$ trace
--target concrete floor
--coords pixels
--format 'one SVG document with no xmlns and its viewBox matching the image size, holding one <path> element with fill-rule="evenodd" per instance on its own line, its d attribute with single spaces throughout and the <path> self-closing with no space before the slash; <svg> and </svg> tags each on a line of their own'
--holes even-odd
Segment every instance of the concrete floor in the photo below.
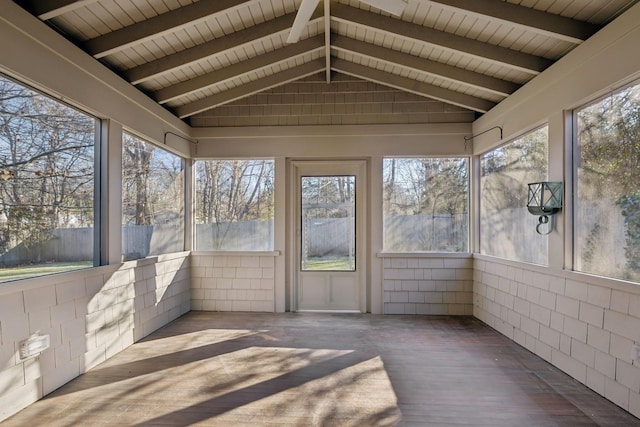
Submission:
<svg viewBox="0 0 640 427">
<path fill-rule="evenodd" d="M 306 313 L 267 314 L 191 312 L 122 352 L 4 422 L 0 426 L 176 426 L 195 425 L 228 426 L 427 426 L 450 425 L 497 426 L 640 426 L 639 420 L 591 391 L 521 347 L 471 317 L 390 316 Z"/>
</svg>

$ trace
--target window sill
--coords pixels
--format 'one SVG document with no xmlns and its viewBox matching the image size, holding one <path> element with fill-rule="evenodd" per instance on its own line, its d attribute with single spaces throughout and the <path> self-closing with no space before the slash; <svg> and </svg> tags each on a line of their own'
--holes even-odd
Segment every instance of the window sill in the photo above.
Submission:
<svg viewBox="0 0 640 427">
<path fill-rule="evenodd" d="M 466 252 L 380 252 L 375 255 L 379 258 L 471 258 L 473 257 L 472 253 Z"/>
<path fill-rule="evenodd" d="M 268 256 L 277 257 L 281 255 L 281 252 L 276 250 L 277 251 L 192 251 L 191 254 L 197 256 L 232 256 L 236 257 L 247 256 Z"/>
</svg>

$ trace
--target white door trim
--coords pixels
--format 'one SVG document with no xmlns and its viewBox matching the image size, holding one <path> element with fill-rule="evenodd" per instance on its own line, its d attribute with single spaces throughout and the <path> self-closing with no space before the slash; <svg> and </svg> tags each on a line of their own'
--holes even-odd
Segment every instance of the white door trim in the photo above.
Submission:
<svg viewBox="0 0 640 427">
<path fill-rule="evenodd" d="M 300 235 L 299 218 L 300 214 L 299 199 L 300 194 L 299 184 L 301 175 L 317 175 L 321 176 L 342 175 L 356 175 L 356 271 L 359 282 L 359 301 L 357 310 L 321 310 L 319 311 L 350 312 L 360 312 L 365 313 L 367 309 L 367 281 L 369 265 L 367 255 L 367 220 L 368 212 L 367 197 L 368 193 L 367 182 L 367 160 L 290 160 L 289 165 L 289 179 L 288 186 L 290 190 L 287 207 L 288 208 L 287 225 L 289 231 L 287 256 L 289 278 L 290 304 L 291 311 L 299 311 L 298 277 L 300 270 Z"/>
</svg>

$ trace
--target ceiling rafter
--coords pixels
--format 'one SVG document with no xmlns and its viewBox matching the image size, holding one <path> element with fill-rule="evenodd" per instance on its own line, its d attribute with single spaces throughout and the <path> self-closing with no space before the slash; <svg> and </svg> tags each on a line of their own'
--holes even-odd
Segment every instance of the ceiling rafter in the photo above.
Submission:
<svg viewBox="0 0 640 427">
<path fill-rule="evenodd" d="M 175 113 L 181 118 L 185 118 L 206 110 L 270 89 L 274 87 L 280 86 L 324 71 L 326 61 L 322 58 L 255 80 L 242 85 L 175 108 Z"/>
<path fill-rule="evenodd" d="M 148 95 L 152 99 L 182 118 L 303 77 L 317 70 L 329 84 L 338 72 L 480 112 L 491 108 L 593 35 L 638 0 L 589 1 L 574 7 L 576 0 L 553 0 L 554 8 L 543 8 L 540 1 L 502 0 L 324 0 L 322 5 L 316 0 L 170 0 L 173 6 L 154 12 L 149 8 L 163 0 L 13 0 L 25 9 Z M 412 20 L 412 14 L 430 10 L 429 24 Z M 312 13 L 310 20 L 296 19 L 303 9 Z M 218 21 L 230 24 L 223 35 L 216 28 Z M 296 33 L 296 44 L 285 43 L 292 32 Z M 460 30 L 442 30 L 453 23 Z M 403 14 L 389 12 L 396 5 Z M 133 21 L 123 21 L 123 16 L 133 17 Z"/>
<path fill-rule="evenodd" d="M 466 0 L 428 0 L 431 2 L 479 16 L 488 17 L 510 25 L 514 25 L 551 37 L 577 44 L 581 43 L 598 31 L 602 27 L 589 23 L 510 3 L 499 0 L 470 1 Z"/>
<path fill-rule="evenodd" d="M 257 56 L 215 71 L 157 91 L 150 95 L 159 103 L 165 103 L 178 98 L 241 76 L 262 69 L 285 62 L 286 61 L 317 50 L 324 49 L 324 35 L 319 35 L 258 56 Z"/>
<path fill-rule="evenodd" d="M 349 75 L 380 84 L 409 92 L 422 96 L 476 111 L 484 114 L 497 104 L 487 100 L 414 80 L 409 78 L 393 74 L 341 59 L 337 58 L 333 60 L 332 69 Z"/>
<path fill-rule="evenodd" d="M 286 41 L 288 43 L 296 43 L 300 38 L 303 31 L 307 28 L 309 20 L 319 4 L 320 0 L 303 0 L 299 6 Z M 325 5 L 328 2 L 324 1 Z"/>
<path fill-rule="evenodd" d="M 373 13 L 340 4 L 333 6 L 332 19 L 370 28 L 376 31 L 382 31 L 397 36 L 473 56 L 485 61 L 489 61 L 534 75 L 538 74 L 551 65 L 553 61 L 545 58 L 532 55 L 468 38 L 424 27 L 419 25 Z"/>
<path fill-rule="evenodd" d="M 23 7 L 30 11 L 40 19 L 45 21 L 96 2 L 99 0 L 21 0 L 17 2 Z"/>
<path fill-rule="evenodd" d="M 466 85 L 505 97 L 516 91 L 521 85 L 464 69 L 418 57 L 387 48 L 360 41 L 344 36 L 333 36 L 332 43 L 333 48 L 373 59 L 431 75 L 444 79 Z"/>
<path fill-rule="evenodd" d="M 200 1 L 159 15 L 89 40 L 84 43 L 85 50 L 96 58 L 102 58 L 125 48 L 162 35 L 188 25 L 193 25 L 209 17 L 240 6 L 252 1 L 240 0 L 218 0 L 214 1 Z"/>
<path fill-rule="evenodd" d="M 140 65 L 130 69 L 124 73 L 126 79 L 131 83 L 136 85 L 160 75 L 196 62 L 208 57 L 252 43 L 264 38 L 269 38 L 279 33 L 289 29 L 296 13 L 290 13 L 256 25 L 204 43 Z M 314 23 L 323 18 L 319 14 L 314 14 L 310 22 Z"/>
</svg>

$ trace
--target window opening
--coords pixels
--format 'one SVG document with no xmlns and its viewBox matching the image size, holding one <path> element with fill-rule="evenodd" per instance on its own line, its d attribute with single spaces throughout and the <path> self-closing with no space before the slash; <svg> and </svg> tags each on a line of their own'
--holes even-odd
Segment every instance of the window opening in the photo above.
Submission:
<svg viewBox="0 0 640 427">
<path fill-rule="evenodd" d="M 96 202 L 95 187 L 99 130 L 99 121 L 87 114 L 40 93 L 22 84 L 0 75 L 0 282 L 32 277 L 90 267 L 98 261 L 94 250 L 96 215 Z"/>
</svg>

